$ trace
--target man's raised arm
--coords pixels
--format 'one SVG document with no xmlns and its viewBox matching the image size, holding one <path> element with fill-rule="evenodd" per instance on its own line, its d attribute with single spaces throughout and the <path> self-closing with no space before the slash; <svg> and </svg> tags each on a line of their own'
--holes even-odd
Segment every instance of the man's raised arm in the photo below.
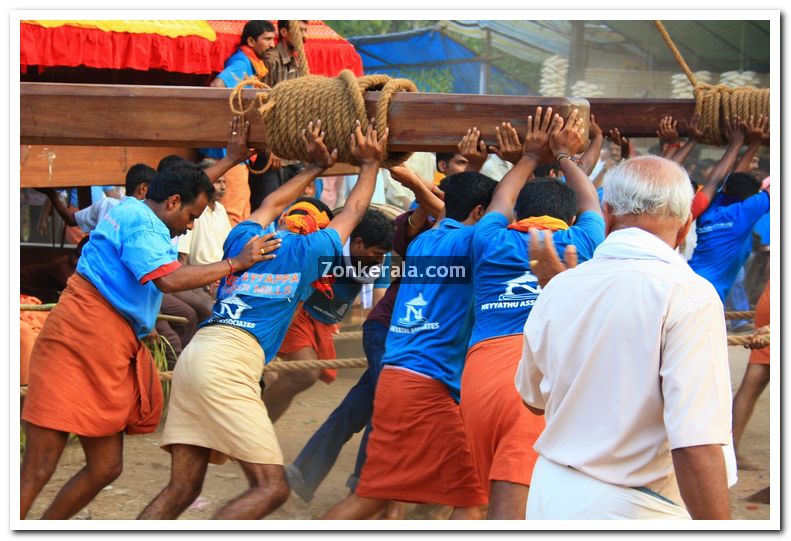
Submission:
<svg viewBox="0 0 791 541">
<path fill-rule="evenodd" d="M 321 120 L 317 118 L 316 122 L 310 122 L 302 132 L 301 137 L 307 149 L 306 168 L 268 195 L 257 209 L 252 213 L 248 219 L 257 222 L 265 227 L 277 219 L 284 209 L 304 192 L 305 187 L 317 178 L 328 168 L 334 164 L 337 158 L 337 148 L 330 153 L 324 144 L 325 133 L 321 130 Z"/>
<path fill-rule="evenodd" d="M 535 168 L 542 160 L 546 162 L 551 153 L 549 146 L 550 134 L 563 127 L 563 119 L 557 114 L 553 115 L 551 106 L 542 117 L 542 107 L 536 107 L 535 118 L 531 115 L 527 120 L 527 130 L 520 159 L 514 166 L 502 179 L 495 190 L 487 212 L 498 212 L 504 215 L 509 221 L 513 219 L 513 210 L 520 191 L 532 175 Z M 501 149 L 511 147 L 518 143 L 519 138 L 515 129 L 508 123 L 503 123 L 502 129 L 498 128 L 497 133 L 498 142 Z"/>
<path fill-rule="evenodd" d="M 375 125 L 375 119 L 370 119 L 366 134 L 363 135 L 359 121 L 356 122 L 355 131 L 351 134 L 350 147 L 352 154 L 360 164 L 360 169 L 358 179 L 347 199 L 342 211 L 330 221 L 328 228 L 334 229 L 339 233 L 341 244 L 345 243 L 352 232 L 362 219 L 369 206 L 375 187 L 377 172 L 380 164 L 386 156 L 385 148 L 389 130 L 385 129 L 384 133 L 379 138 Z"/>
</svg>

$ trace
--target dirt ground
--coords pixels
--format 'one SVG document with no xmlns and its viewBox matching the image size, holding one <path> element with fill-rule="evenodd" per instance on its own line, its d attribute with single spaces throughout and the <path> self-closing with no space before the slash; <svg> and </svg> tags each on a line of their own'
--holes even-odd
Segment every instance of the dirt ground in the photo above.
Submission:
<svg viewBox="0 0 791 541">
<path fill-rule="evenodd" d="M 82 519 L 133 519 L 167 482 L 170 470 L 170 455 L 158 448 L 161 428 L 152 435 L 126 437 L 123 474 L 102 492 L 75 518 Z M 356 381 L 363 370 L 339 370 L 339 378 L 330 386 L 320 382 L 297 397 L 291 408 L 275 426 L 287 464 L 294 459 L 308 439 Z M 743 438 L 742 450 L 757 467 L 757 471 L 739 471 L 739 482 L 730 490 L 733 519 L 769 519 L 769 505 L 746 502 L 746 498 L 769 485 L 769 392 L 768 388 L 760 398 Z M 310 503 L 305 503 L 294 493 L 282 507 L 266 518 L 270 520 L 317 518 L 348 493 L 344 482 L 353 468 L 360 437 L 359 433 L 345 446 L 335 466 Z M 221 466 L 210 465 L 201 498 L 180 518 L 186 520 L 207 519 L 226 502 L 246 489 L 245 477 L 236 463 L 229 462 Z M 84 464 L 79 442 L 72 441 L 67 446 L 58 469 L 35 503 L 30 513 L 30 518 L 38 518 L 59 489 Z M 747 351 L 741 347 L 729 347 L 734 393 L 738 387 L 746 367 Z M 409 505 L 407 519 L 434 518 L 429 512 L 438 512 L 424 506 Z M 340 349 L 339 356 L 351 356 Z"/>
</svg>

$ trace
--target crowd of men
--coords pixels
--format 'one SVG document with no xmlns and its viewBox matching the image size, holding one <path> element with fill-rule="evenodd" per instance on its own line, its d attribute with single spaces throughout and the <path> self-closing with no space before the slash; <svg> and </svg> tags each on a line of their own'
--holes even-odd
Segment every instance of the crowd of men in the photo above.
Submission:
<svg viewBox="0 0 791 541">
<path fill-rule="evenodd" d="M 299 134 L 308 159 L 290 174 L 272 181 L 255 205 L 240 205 L 236 220 L 224 203 L 230 173 L 259 152 L 247 147 L 248 121 L 236 116 L 230 124 L 228 149 L 200 165 L 180 158 L 165 159 L 156 170 L 142 164 L 129 168 L 126 198 L 73 213 L 50 191 L 53 208 L 90 234 L 58 301 L 32 344 L 23 419 L 27 438 L 21 472 L 20 514 L 23 519 L 55 470 L 70 432 L 79 436 L 87 464 L 62 487 L 41 518 L 69 519 L 122 473 L 124 434 L 150 433 L 158 428 L 164 401 L 150 354 L 140 340 L 152 333 L 168 296 L 190 308 L 193 323 L 180 343 L 160 446 L 172 456 L 169 481 L 139 515 L 141 519 L 176 519 L 200 495 L 208 465 L 234 459 L 245 473 L 250 488 L 219 508 L 214 519 L 261 519 L 283 504 L 293 491 L 307 501 L 327 475 L 346 441 L 364 429 L 348 496 L 326 511 L 326 519 L 366 519 L 410 501 L 451 506 L 453 519 L 730 519 L 728 488 L 735 482 L 738 444 L 758 396 L 768 381 L 768 277 L 758 303 L 750 362 L 737 398 L 732 401 L 724 308 L 754 247 L 769 236 L 753 232 L 769 211 L 769 173 L 754 159 L 769 137 L 767 118 L 733 119 L 726 127 L 728 148 L 713 165 L 688 159 L 703 134 L 695 117 L 688 120 L 689 139 L 681 144 L 673 118 L 661 120 L 657 154 L 637 155 L 631 141 L 614 130 L 605 137 L 592 114 L 587 124 L 576 108 L 564 116 L 538 106 L 521 134 L 506 120 L 497 127 L 497 140 L 485 144 L 477 127 L 462 135 L 457 154 L 435 156 L 440 182 L 422 177 L 406 164 L 388 166 L 389 177 L 413 195 L 414 205 L 393 220 L 371 205 L 386 154 L 387 130 L 377 130 L 374 120 L 350 133 L 350 148 L 361 169 L 340 211 L 334 212 L 315 192 L 315 182 L 336 162 L 337 150 L 325 147 L 323 118 L 309 123 Z M 288 466 L 273 427 L 297 395 L 320 380 L 331 384 L 335 372 L 319 369 L 273 374 L 263 367 L 273 360 L 334 359 L 333 336 L 357 299 L 370 308 L 362 330 L 368 369 Z M 240 47 L 213 84 L 231 86 L 244 75 L 290 77 L 294 52 L 285 23 L 276 49 L 274 25 L 252 20 L 245 28 Z M 397 260 L 417 270 L 413 277 L 374 272 Z M 463 277 L 428 271 L 442 266 L 463 268 Z"/>
</svg>

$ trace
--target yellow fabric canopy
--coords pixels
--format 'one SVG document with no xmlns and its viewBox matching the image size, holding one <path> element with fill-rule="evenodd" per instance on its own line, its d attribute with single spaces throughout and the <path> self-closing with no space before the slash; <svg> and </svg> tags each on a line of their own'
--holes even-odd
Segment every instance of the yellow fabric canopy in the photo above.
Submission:
<svg viewBox="0 0 791 541">
<path fill-rule="evenodd" d="M 68 26 L 97 29 L 108 32 L 122 32 L 142 34 L 156 34 L 172 38 L 187 36 L 198 36 L 212 41 L 216 41 L 216 33 L 206 21 L 200 20 L 65 20 L 31 20 L 23 22 L 49 28 Z"/>
</svg>

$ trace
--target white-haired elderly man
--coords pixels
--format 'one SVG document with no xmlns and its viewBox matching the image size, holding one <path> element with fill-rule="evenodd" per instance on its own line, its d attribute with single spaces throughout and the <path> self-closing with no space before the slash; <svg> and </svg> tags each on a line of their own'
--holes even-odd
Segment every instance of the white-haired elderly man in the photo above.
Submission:
<svg viewBox="0 0 791 541">
<path fill-rule="evenodd" d="M 608 172 L 604 182 L 603 209 L 607 236 L 589 261 L 554 277 L 539 297 L 525 325 L 523 354 L 515 384 L 529 410 L 546 416 L 546 428 L 534 446 L 540 456 L 533 474 L 527 507 L 527 519 L 730 519 L 728 488 L 723 446 L 731 444 L 730 380 L 722 303 L 712 285 L 692 271 L 675 249 L 684 240 L 691 224 L 690 206 L 693 195 L 688 176 L 682 167 L 662 158 L 647 156 L 629 159 Z"/>
</svg>

